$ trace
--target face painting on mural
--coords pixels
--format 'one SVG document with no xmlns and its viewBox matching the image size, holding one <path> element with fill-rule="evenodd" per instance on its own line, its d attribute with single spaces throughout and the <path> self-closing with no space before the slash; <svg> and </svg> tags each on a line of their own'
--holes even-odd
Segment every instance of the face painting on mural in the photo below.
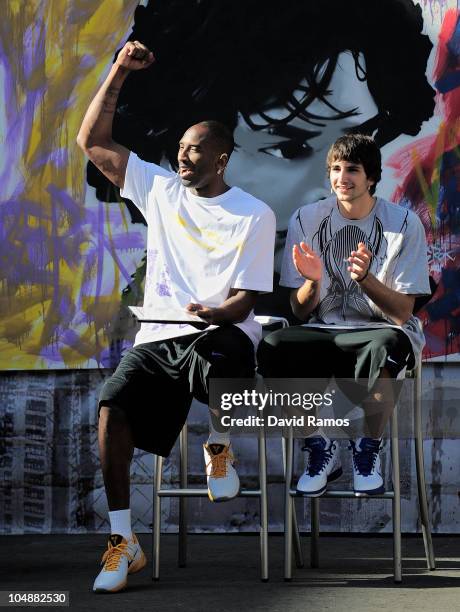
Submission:
<svg viewBox="0 0 460 612">
<path fill-rule="evenodd" d="M 24 66 L 15 68 L 12 56 L 2 51 L 2 79 L 8 100 L 1 122 L 5 135 L 2 173 L 5 177 L 2 209 L 4 277 L 0 290 L 3 313 L 3 368 L 86 367 L 114 365 L 128 342 L 126 305 L 137 303 L 143 292 L 145 229 L 132 203 L 120 201 L 119 194 L 90 163 L 85 186 L 82 160 L 71 148 L 79 121 L 97 81 L 127 37 L 140 40 L 154 51 L 157 61 L 151 70 L 130 76 L 120 93 L 113 138 L 147 160 L 177 167 L 177 143 L 187 127 L 203 119 L 218 119 L 233 128 L 237 146 L 225 179 L 266 201 L 277 214 L 279 251 L 283 245 L 288 219 L 295 209 L 330 193 L 324 164 L 328 146 L 349 129 L 372 134 L 383 151 L 384 177 L 378 188 L 379 195 L 416 211 L 422 219 L 430 245 L 431 271 L 439 285 L 432 302 L 423 311 L 428 357 L 460 353 L 454 286 L 458 281 L 458 211 L 453 201 L 458 173 L 458 81 L 458 16 L 454 2 L 416 2 L 408 0 L 295 3 L 288 9 L 280 2 L 268 2 L 262 15 L 258 2 L 240 0 L 213 8 L 213 3 L 176 0 L 161 12 L 166 3 L 102 2 L 98 10 L 75 11 L 70 35 L 51 23 L 51 2 L 30 3 L 25 26 L 11 8 L 8 17 L 13 45 L 26 47 Z M 45 54 L 45 42 L 54 39 L 74 70 L 61 70 L 55 56 Z M 131 33 L 125 26 L 135 16 Z"/>
</svg>

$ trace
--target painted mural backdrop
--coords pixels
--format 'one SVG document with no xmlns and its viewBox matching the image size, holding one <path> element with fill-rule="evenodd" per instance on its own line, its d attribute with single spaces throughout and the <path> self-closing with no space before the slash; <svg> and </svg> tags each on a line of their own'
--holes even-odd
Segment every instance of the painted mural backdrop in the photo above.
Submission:
<svg viewBox="0 0 460 612">
<path fill-rule="evenodd" d="M 85 161 L 74 143 L 84 107 L 88 104 L 129 25 L 137 2 L 133 0 L 99 0 L 95 2 L 29 0 L 25 2 L 9 0 L 2 3 L 3 16 L 0 26 L 0 78 L 2 97 L 0 113 L 0 232 L 1 281 L 0 290 L 0 359 L 2 368 L 21 369 L 93 366 L 110 362 L 107 328 L 114 325 L 120 306 L 121 293 L 143 256 L 143 234 L 130 224 L 125 206 L 98 201 L 88 190 L 85 180 Z"/>
<path fill-rule="evenodd" d="M 412 208 L 418 213 L 424 224 L 429 244 L 429 260 L 431 273 L 438 285 L 437 291 L 430 302 L 420 314 L 425 324 L 425 334 L 427 341 L 426 356 L 451 356 L 457 360 L 460 349 L 460 130 L 460 22 L 458 9 L 445 12 L 440 30 L 432 76 L 432 80 L 437 91 L 437 114 L 439 124 L 436 130 L 430 130 L 427 135 L 402 148 L 387 160 L 387 164 L 395 170 L 400 183 L 394 193 L 394 200 Z"/>
<path fill-rule="evenodd" d="M 147 160 L 174 165 L 176 143 L 184 128 L 203 118 L 221 119 L 233 127 L 237 146 L 228 171 L 228 180 L 265 199 L 277 213 L 280 250 L 291 211 L 328 193 L 323 161 L 329 144 L 346 129 L 372 133 L 382 148 L 385 166 L 379 194 L 418 212 L 427 231 L 431 271 L 438 290 L 422 312 L 427 338 L 427 357 L 456 358 L 460 350 L 460 235 L 459 170 L 460 45 L 459 14 L 456 0 L 365 0 L 306 2 L 265 2 L 263 14 L 254 0 L 155 0 L 138 7 L 136 0 L 61 1 L 31 0 L 26 3 L 6 0 L 0 30 L 0 80 L 3 96 L 0 111 L 0 273 L 0 366 L 4 369 L 42 369 L 116 366 L 121 351 L 133 338 L 133 325 L 125 306 L 142 298 L 145 227 L 131 202 L 121 202 L 119 195 L 84 157 L 74 143 L 82 116 L 118 50 L 128 37 L 144 41 L 155 53 L 157 61 L 150 69 L 131 75 L 121 93 L 114 130 L 115 138 Z M 278 297 L 261 306 L 273 311 L 286 306 L 286 300 Z"/>
</svg>

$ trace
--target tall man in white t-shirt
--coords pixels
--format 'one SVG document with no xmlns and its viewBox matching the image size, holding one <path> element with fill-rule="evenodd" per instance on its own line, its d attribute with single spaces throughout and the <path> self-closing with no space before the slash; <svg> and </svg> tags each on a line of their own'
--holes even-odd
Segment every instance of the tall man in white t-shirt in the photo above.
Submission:
<svg viewBox="0 0 460 612">
<path fill-rule="evenodd" d="M 129 469 L 134 446 L 164 456 L 168 455 L 185 421 L 193 397 L 207 404 L 210 378 L 253 377 L 255 365 L 255 349 L 261 337 L 261 327 L 254 319 L 253 310 L 257 293 L 272 290 L 275 217 L 269 207 L 240 189 L 228 186 L 224 180 L 224 171 L 233 147 L 233 136 L 226 127 L 216 121 L 204 121 L 189 128 L 180 140 L 178 154 L 179 173 L 175 174 L 159 166 L 145 162 L 112 139 L 112 123 L 120 88 L 131 71 L 147 68 L 155 61 L 153 55 L 142 43 L 127 42 L 87 111 L 78 136 L 78 144 L 92 161 L 140 210 L 148 224 L 146 274 L 144 304 L 150 311 L 173 312 L 188 310 L 204 319 L 205 332 L 187 323 L 142 323 L 133 348 L 124 355 L 115 373 L 103 386 L 99 403 L 99 446 L 111 526 L 111 536 L 103 559 L 104 565 L 94 584 L 94 591 L 112 593 L 126 586 L 127 574 L 145 567 L 145 557 L 131 529 Z M 230 499 L 239 493 L 239 480 L 234 468 L 229 435 L 213 428 L 211 419 L 211 434 L 204 448 L 209 496 L 214 502 Z"/>
<path fill-rule="evenodd" d="M 317 391 L 322 391 L 332 375 L 353 401 L 365 407 L 367 431 L 350 441 L 354 476 L 353 487 L 356 494 L 380 494 L 384 489 L 379 456 L 384 428 L 394 406 L 393 379 L 400 377 L 408 365 L 413 365 L 424 345 L 424 336 L 413 313 L 415 297 L 430 294 L 426 240 L 423 225 L 414 212 L 373 195 L 381 176 L 381 157 L 379 148 L 371 137 L 359 133 L 340 137 L 331 147 L 327 157 L 327 168 L 333 196 L 297 209 L 290 220 L 279 284 L 291 288 L 291 307 L 297 318 L 308 323 L 272 333 L 261 342 L 258 355 L 260 372 L 265 376 L 276 378 L 309 378 Z M 298 495 L 318 496 L 325 492 L 328 483 L 343 474 L 338 444 L 319 430 L 305 439 L 303 450 L 307 452 L 306 468 L 297 484 Z"/>
</svg>

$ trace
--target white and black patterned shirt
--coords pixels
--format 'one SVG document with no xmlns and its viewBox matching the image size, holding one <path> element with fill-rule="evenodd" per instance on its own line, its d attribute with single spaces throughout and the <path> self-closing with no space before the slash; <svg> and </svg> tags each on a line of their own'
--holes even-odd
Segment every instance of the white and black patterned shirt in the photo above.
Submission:
<svg viewBox="0 0 460 612">
<path fill-rule="evenodd" d="M 286 287 L 297 288 L 303 285 L 305 279 L 297 272 L 292 260 L 292 246 L 305 241 L 321 258 L 324 266 L 318 306 L 312 313 L 309 323 L 333 325 L 373 327 L 383 323 L 394 324 L 392 320 L 383 313 L 351 278 L 347 268 L 349 264 L 347 260 L 352 250 L 357 250 L 359 242 L 363 242 L 373 255 L 369 271 L 386 286 L 401 293 L 421 295 L 430 293 L 426 239 L 423 226 L 416 213 L 378 197 L 372 211 L 363 219 L 351 220 L 343 217 L 339 210 L 335 196 L 301 207 L 291 216 L 286 243 L 281 274 L 280 284 Z M 416 358 L 426 342 L 416 319 L 413 315 L 401 328 L 409 336 Z"/>
</svg>

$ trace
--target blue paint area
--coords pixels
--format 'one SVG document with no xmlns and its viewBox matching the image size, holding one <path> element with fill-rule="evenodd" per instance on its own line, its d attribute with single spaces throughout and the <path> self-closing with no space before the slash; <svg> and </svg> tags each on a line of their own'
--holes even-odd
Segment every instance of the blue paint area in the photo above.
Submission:
<svg viewBox="0 0 460 612">
<path fill-rule="evenodd" d="M 449 227 L 449 234 L 456 235 L 460 233 L 460 200 L 459 196 L 460 174 L 459 154 L 457 150 L 451 150 L 445 152 L 442 157 L 440 172 L 440 185 L 439 198 L 437 208 L 437 215 L 438 219 Z"/>
<path fill-rule="evenodd" d="M 442 274 L 442 282 L 445 292 L 441 297 L 430 302 L 426 309 L 432 321 L 437 321 L 444 318 L 449 319 L 453 322 L 460 317 L 454 315 L 453 312 L 460 307 L 460 269 L 443 269 Z"/>
<path fill-rule="evenodd" d="M 443 75 L 435 84 L 436 89 L 443 94 L 447 93 L 460 86 L 460 17 L 457 21 L 456 26 L 451 38 L 446 46 L 449 53 L 447 61 L 447 66 Z"/>
</svg>

